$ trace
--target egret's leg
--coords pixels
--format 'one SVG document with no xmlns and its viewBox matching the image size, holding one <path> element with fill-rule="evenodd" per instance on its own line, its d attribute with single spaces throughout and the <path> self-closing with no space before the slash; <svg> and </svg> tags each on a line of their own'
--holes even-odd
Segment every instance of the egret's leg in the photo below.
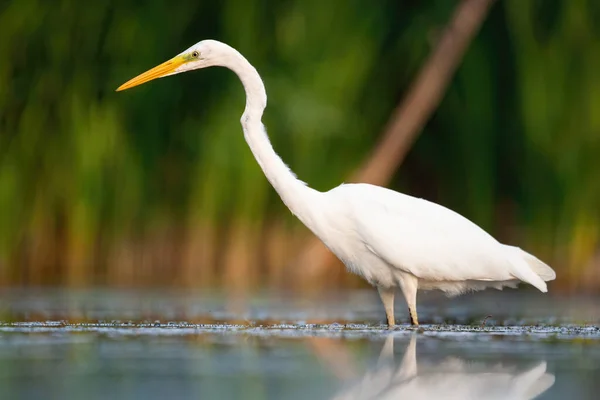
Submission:
<svg viewBox="0 0 600 400">
<path fill-rule="evenodd" d="M 394 309 L 394 287 L 387 288 L 379 286 L 378 289 L 379 294 L 385 309 L 387 320 L 389 327 L 395 326 Z"/>
<path fill-rule="evenodd" d="M 405 298 L 409 311 L 411 322 L 411 324 L 417 326 L 419 325 L 417 313 L 416 302 L 417 290 L 418 286 L 418 282 L 417 278 L 412 275 L 404 275 L 399 281 L 400 286 Z"/>
<path fill-rule="evenodd" d="M 417 326 L 419 325 L 417 312 L 416 309 L 416 305 L 412 307 L 409 306 L 409 311 L 411 322 L 412 325 Z"/>
</svg>

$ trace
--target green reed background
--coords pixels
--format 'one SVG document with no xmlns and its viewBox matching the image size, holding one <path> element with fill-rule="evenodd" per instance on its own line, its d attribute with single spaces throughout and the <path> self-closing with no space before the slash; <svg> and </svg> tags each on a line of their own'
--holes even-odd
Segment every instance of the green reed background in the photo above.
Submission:
<svg viewBox="0 0 600 400">
<path fill-rule="evenodd" d="M 445 0 L 426 1 L 306 0 L 138 1 L 6 0 L 0 3 L 0 284 L 232 286 L 237 288 L 290 285 L 289 266 L 310 233 L 287 211 L 260 171 L 243 139 L 239 119 L 244 106 L 243 89 L 232 72 L 217 68 L 170 77 L 119 94 L 114 91 L 118 85 L 204 38 L 215 38 L 236 47 L 255 65 L 265 80 L 270 101 L 264 118 L 275 148 L 303 181 L 322 191 L 337 186 L 361 165 L 441 33 L 457 3 Z M 465 57 L 443 101 L 389 187 L 443 204 L 461 213 L 501 239 L 533 252 L 558 270 L 557 288 L 599 290 L 600 282 L 600 3 L 594 0 L 497 1 Z M 357 279 L 342 273 L 333 275 L 339 285 L 357 285 Z"/>
</svg>

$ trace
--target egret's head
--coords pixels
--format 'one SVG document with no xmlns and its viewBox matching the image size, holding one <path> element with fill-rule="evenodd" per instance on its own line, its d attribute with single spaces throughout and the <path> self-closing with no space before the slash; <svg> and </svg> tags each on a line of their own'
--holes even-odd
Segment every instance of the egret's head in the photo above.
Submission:
<svg viewBox="0 0 600 400">
<path fill-rule="evenodd" d="M 137 76 L 120 86 L 117 91 L 125 90 L 144 83 L 154 79 L 176 74 L 183 72 L 222 64 L 225 58 L 231 55 L 231 48 L 223 43 L 212 40 L 204 40 L 192 46 L 173 58 Z"/>
</svg>

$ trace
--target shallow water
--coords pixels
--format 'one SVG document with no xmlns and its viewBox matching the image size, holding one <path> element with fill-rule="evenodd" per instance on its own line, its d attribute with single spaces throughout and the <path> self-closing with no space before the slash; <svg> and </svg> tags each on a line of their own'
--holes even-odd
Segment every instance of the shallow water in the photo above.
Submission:
<svg viewBox="0 0 600 400">
<path fill-rule="evenodd" d="M 594 398 L 600 391 L 600 314 L 598 298 L 564 298 L 527 291 L 486 292 L 450 299 L 434 294 L 419 296 L 419 314 L 425 324 L 416 330 L 409 327 L 402 300 L 396 301 L 397 317 L 404 324 L 390 331 L 383 324 L 384 314 L 376 294 L 371 291 L 332 293 L 317 297 L 287 294 L 265 293 L 247 297 L 205 292 L 85 290 L 3 290 L 0 294 L 0 396 L 7 399 L 110 398 L 178 399 L 182 398 L 308 399 L 483 398 L 511 399 L 536 397 L 541 399 Z"/>
</svg>

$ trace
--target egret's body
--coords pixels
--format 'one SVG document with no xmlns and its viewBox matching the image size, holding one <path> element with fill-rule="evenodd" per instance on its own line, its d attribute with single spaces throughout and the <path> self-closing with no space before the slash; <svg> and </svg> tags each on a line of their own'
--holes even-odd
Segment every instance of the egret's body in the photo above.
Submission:
<svg viewBox="0 0 600 400">
<path fill-rule="evenodd" d="M 245 138 L 260 167 L 287 207 L 353 272 L 361 276 L 378 289 L 385 309 L 389 326 L 395 324 L 393 306 L 395 288 L 400 287 L 407 302 L 412 323 L 417 325 L 416 299 L 417 289 L 439 289 L 451 295 L 492 287 L 500 289 L 504 286 L 514 287 L 519 281 L 527 282 L 543 292 L 547 291 L 546 282 L 555 278 L 554 271 L 533 256 L 517 248 L 501 244 L 472 222 L 443 206 L 370 184 L 344 184 L 324 193 L 312 189 L 294 175 L 273 149 L 261 120 L 267 101 L 264 85 L 257 71 L 239 52 L 227 45 L 216 41 L 205 40 L 191 47 L 174 58 L 127 82 L 117 90 L 123 90 L 153 79 L 191 70 L 213 66 L 227 67 L 238 75 L 246 92 L 246 106 L 241 121 Z"/>
</svg>

